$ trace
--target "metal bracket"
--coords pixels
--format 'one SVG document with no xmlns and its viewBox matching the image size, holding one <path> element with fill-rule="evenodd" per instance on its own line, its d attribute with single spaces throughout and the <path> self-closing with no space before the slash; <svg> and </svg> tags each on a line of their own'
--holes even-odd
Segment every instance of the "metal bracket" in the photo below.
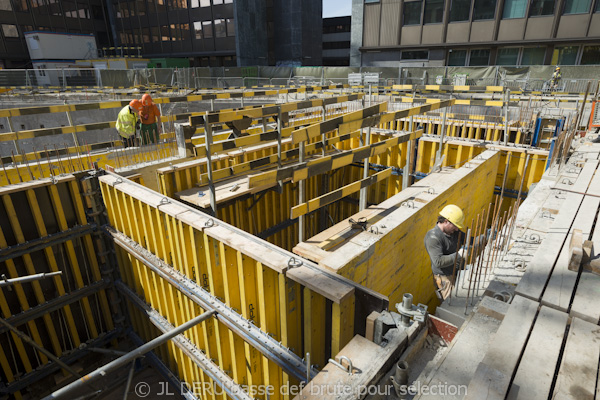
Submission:
<svg viewBox="0 0 600 400">
<path fill-rule="evenodd" d="M 116 186 L 116 185 L 124 182 L 122 178 L 120 177 L 118 178 L 114 181 L 112 185 L 113 187 Z"/>
<path fill-rule="evenodd" d="M 290 257 L 290 258 L 288 261 L 288 267 L 291 268 L 300 267 L 302 264 L 303 266 L 303 261 L 301 259 L 297 259 L 294 257 Z"/>
<path fill-rule="evenodd" d="M 368 221 L 367 221 L 366 217 L 360 217 L 357 221 L 352 218 L 351 217 L 348 221 L 350 224 L 352 229 L 360 229 L 364 231 L 368 230 L 367 229 L 367 225 Z"/>
<path fill-rule="evenodd" d="M 215 226 L 216 226 L 216 224 L 213 218 L 209 218 L 204 224 L 204 228 L 209 228 Z"/>
<path fill-rule="evenodd" d="M 329 359 L 328 361 L 339 368 L 351 375 L 353 374 L 353 366 L 351 361 L 348 357 L 344 356 L 339 356 L 341 357 L 338 357 L 340 361 L 339 362 L 334 359 Z M 343 359 L 344 361 L 345 359 L 348 363 L 348 367 L 344 367 L 342 364 Z"/>
<path fill-rule="evenodd" d="M 399 205 L 402 207 L 404 206 L 410 208 L 416 208 L 413 200 L 407 200 L 403 202 Z"/>
</svg>

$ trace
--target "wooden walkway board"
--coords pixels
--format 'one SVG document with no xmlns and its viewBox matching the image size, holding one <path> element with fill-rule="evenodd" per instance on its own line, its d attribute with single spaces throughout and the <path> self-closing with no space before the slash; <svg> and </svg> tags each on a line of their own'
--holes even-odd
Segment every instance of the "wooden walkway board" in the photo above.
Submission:
<svg viewBox="0 0 600 400">
<path fill-rule="evenodd" d="M 536 301 L 540 300 L 557 258 L 568 234 L 570 228 L 583 200 L 583 195 L 572 193 L 568 193 L 549 231 L 541 245 L 538 248 L 531 263 L 527 267 L 527 269 L 516 289 L 516 293 L 520 295 Z"/>
<path fill-rule="evenodd" d="M 482 362 L 486 368 L 481 366 L 480 375 L 476 374 L 470 383 L 468 393 L 465 399 L 477 399 L 476 395 L 478 391 L 472 391 L 471 388 L 486 387 L 485 382 L 492 376 L 497 380 L 494 384 L 494 391 L 498 396 L 492 398 L 504 399 L 508 390 L 511 378 L 521 356 L 538 310 L 538 303 L 529 299 L 516 295 L 498 330 L 491 340 L 489 349 Z M 482 374 L 483 370 L 488 371 L 491 375 Z"/>
<path fill-rule="evenodd" d="M 573 318 L 564 351 L 560 368 L 554 390 L 553 398 L 558 399 L 571 399 L 575 400 L 590 399 L 594 399 L 596 387 L 596 381 L 600 351 L 600 327 L 577 318 Z"/>
<path fill-rule="evenodd" d="M 564 244 L 555 267 L 542 297 L 542 304 L 555 308 L 562 311 L 568 311 L 577 279 L 578 273 L 568 269 L 569 260 L 570 256 L 569 251 L 569 245 L 571 238 L 573 229 L 581 229 L 584 240 L 587 240 L 591 232 L 593 223 L 600 203 L 600 197 L 585 196 L 583 201 Z"/>
<path fill-rule="evenodd" d="M 583 270 L 579 279 L 576 292 L 571 306 L 570 313 L 571 317 L 577 317 L 597 325 L 600 320 L 600 301 L 597 300 L 600 298 L 600 276 L 594 274 Z M 600 225 L 596 225 L 592 237 L 593 246 L 591 255 L 591 259 L 596 258 L 600 253 Z"/>
<path fill-rule="evenodd" d="M 548 399 L 551 386 L 554 378 L 554 374 L 561 348 L 568 318 L 568 314 L 546 307 L 542 307 L 534 326 L 507 397 L 508 400 L 520 399 L 527 400 Z"/>
</svg>

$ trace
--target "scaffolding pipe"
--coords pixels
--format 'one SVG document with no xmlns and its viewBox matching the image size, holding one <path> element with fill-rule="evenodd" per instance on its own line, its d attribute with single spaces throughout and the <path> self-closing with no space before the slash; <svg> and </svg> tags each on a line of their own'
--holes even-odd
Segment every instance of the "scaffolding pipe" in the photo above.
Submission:
<svg viewBox="0 0 600 400">
<path fill-rule="evenodd" d="M 4 319 L 0 317 L 0 324 L 8 329 L 15 334 L 24 341 L 45 355 L 54 362 L 75 377 L 82 379 L 80 375 L 73 369 L 53 354 L 41 346 L 32 339 L 27 335 L 19 330 L 15 327 L 10 324 Z M 92 384 L 90 382 L 82 381 L 82 384 L 87 384 L 95 390 L 97 389 L 90 385 Z"/>
<path fill-rule="evenodd" d="M 22 283 L 40 280 L 46 278 L 62 274 L 62 271 L 55 271 L 57 272 L 44 273 L 36 274 L 22 277 L 7 279 L 3 273 L 0 279 L 0 287 L 9 286 L 18 283 Z"/>
<path fill-rule="evenodd" d="M 100 378 L 113 371 L 125 365 L 148 352 L 187 330 L 204 321 L 214 315 L 217 311 L 206 311 L 206 312 L 150 341 L 125 355 L 101 367 L 81 378 L 52 393 L 44 398 L 44 400 L 58 399 L 79 388 L 85 384 L 89 384 L 93 381 Z"/>
</svg>

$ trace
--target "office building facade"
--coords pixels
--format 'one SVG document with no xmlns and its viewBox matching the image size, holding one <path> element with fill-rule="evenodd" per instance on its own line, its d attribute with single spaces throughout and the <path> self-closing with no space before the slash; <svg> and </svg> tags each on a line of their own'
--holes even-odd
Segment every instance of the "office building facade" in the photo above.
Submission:
<svg viewBox="0 0 600 400">
<path fill-rule="evenodd" d="M 323 66 L 348 66 L 350 61 L 351 26 L 351 16 L 342 16 L 342 17 L 323 18 Z"/>
<path fill-rule="evenodd" d="M 34 31 L 43 31 L 74 34 L 94 34 L 99 47 L 113 45 L 111 38 L 107 12 L 105 2 L 100 0 L 0 0 L 0 68 L 31 68 L 31 64 L 24 33 Z M 96 57 L 97 53 L 90 56 Z"/>
<path fill-rule="evenodd" d="M 515 66 L 538 65 L 587 65 L 600 64 L 600 0 L 353 0 L 351 58 L 351 65 L 376 66 L 479 66 L 496 65 Z"/>
</svg>

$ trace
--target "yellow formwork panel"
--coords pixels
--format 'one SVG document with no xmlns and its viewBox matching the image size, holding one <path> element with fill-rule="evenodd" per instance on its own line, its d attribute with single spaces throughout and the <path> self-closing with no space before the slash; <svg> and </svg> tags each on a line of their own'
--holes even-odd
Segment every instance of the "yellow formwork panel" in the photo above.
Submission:
<svg viewBox="0 0 600 400">
<path fill-rule="evenodd" d="M 174 202 L 166 202 L 160 194 L 124 183 L 113 185 L 116 177 L 100 177 L 102 191 L 111 225 L 147 249 L 250 321 L 301 357 L 313 350 L 322 367 L 333 349 L 343 345 L 353 336 L 354 328 L 354 288 L 349 286 L 341 299 L 334 293 L 316 293 L 313 288 L 289 277 L 274 265 L 286 265 L 287 260 L 276 264 L 269 258 L 262 257 L 267 248 L 261 250 L 261 244 L 240 242 L 229 233 L 225 223 L 220 221 L 208 228 L 200 228 L 208 218 L 205 214 L 193 212 Z M 185 333 L 187 338 L 212 359 L 238 383 L 244 385 L 273 385 L 277 391 L 282 386 L 298 384 L 270 360 L 215 318 L 201 324 Z M 149 269 L 126 251 L 118 250 L 118 256 L 121 274 L 128 285 L 172 324 L 177 325 L 199 313 L 198 307 L 183 293 Z M 169 357 L 166 361 L 186 383 L 203 377 L 176 348 L 170 347 L 164 356 Z M 267 206 L 281 199 L 273 193 L 260 211 L 267 213 Z M 303 312 L 303 306 L 307 301 L 317 307 L 319 312 Z M 331 316 L 332 333 L 322 329 L 327 315 Z M 306 326 L 319 327 L 311 338 L 306 338 Z M 230 217 L 244 204 L 240 206 L 222 210 Z M 273 223 L 274 219 L 265 220 L 262 224 Z M 336 346 L 327 346 L 328 341 Z M 274 398 L 287 398 L 283 395 Z"/>
<path fill-rule="evenodd" d="M 63 271 L 62 275 L 48 279 L 18 284 L 0 289 L 0 309 L 3 318 L 7 319 L 14 315 L 50 301 L 102 280 L 92 237 L 89 233 L 55 245 L 32 251 L 4 261 L 2 273 L 12 278 L 47 272 Z M 88 223 L 80 186 L 73 175 L 65 175 L 53 180 L 45 179 L 0 188 L 0 248 L 5 248 L 44 238 Z M 108 306 L 105 292 L 102 290 L 27 322 L 19 324 L 17 328 L 29 336 L 38 344 L 58 356 L 78 348 L 81 344 L 113 329 L 112 313 Z M 21 375 L 48 363 L 47 357 L 26 344 L 18 337 L 10 332 L 0 346 L 0 355 L 13 355 L 0 361 L 3 377 L 7 383 L 15 382 L 17 372 Z M 17 391 L 14 396 L 19 399 L 22 395 Z"/>
</svg>

